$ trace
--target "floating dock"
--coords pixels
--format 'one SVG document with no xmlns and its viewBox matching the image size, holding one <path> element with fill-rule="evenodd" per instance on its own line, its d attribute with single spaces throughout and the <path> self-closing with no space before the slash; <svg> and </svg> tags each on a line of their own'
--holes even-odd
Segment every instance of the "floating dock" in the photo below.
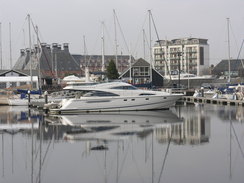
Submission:
<svg viewBox="0 0 244 183">
<path fill-rule="evenodd" d="M 242 106 L 244 106 L 244 100 L 238 100 L 222 99 L 209 98 L 203 97 L 199 97 L 187 96 L 183 96 L 183 98 L 184 102 L 189 103 L 203 103 L 210 104 L 225 105 Z"/>
</svg>

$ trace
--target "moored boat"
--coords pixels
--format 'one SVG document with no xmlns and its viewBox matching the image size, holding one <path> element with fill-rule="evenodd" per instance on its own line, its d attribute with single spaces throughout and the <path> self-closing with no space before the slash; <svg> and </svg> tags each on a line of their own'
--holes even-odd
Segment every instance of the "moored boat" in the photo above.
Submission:
<svg viewBox="0 0 244 183">
<path fill-rule="evenodd" d="M 80 90 L 84 90 L 88 92 L 79 98 L 66 99 L 62 100 L 58 108 L 54 109 L 50 109 L 50 113 L 63 114 L 84 112 L 92 112 L 123 111 L 127 111 L 148 110 L 163 109 L 167 109 L 175 104 L 175 102 L 183 96 L 182 94 L 174 94 L 161 91 L 144 90 L 136 88 L 130 84 L 122 82 L 113 82 L 109 83 L 103 83 L 90 86 L 84 86 L 80 88 Z M 77 86 L 76 90 L 79 89 Z"/>
</svg>

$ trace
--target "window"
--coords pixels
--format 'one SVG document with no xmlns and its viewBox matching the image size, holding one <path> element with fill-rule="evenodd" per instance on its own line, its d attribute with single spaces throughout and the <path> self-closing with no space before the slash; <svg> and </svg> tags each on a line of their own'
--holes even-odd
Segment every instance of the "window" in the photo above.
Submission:
<svg viewBox="0 0 244 183">
<path fill-rule="evenodd" d="M 200 65 L 204 65 L 204 48 L 202 47 L 200 47 Z"/>
<path fill-rule="evenodd" d="M 20 86 L 26 85 L 28 83 L 24 82 L 20 82 Z"/>
<path fill-rule="evenodd" d="M 35 82 L 33 82 L 33 88 L 37 88 L 37 83 Z"/>
<path fill-rule="evenodd" d="M 0 88 L 2 89 L 6 88 L 6 83 L 4 82 L 0 82 Z"/>
<path fill-rule="evenodd" d="M 114 96 L 119 96 L 119 95 L 114 93 L 101 91 L 91 91 L 93 92 L 89 92 L 84 95 L 84 97 L 94 97 L 92 96 L 99 97 Z"/>
<path fill-rule="evenodd" d="M 138 95 L 141 95 L 139 96 L 150 95 L 154 95 L 156 94 L 148 93 L 142 93 Z"/>
<path fill-rule="evenodd" d="M 15 82 L 10 82 L 10 87 L 16 87 L 17 85 L 17 83 Z"/>
<path fill-rule="evenodd" d="M 138 89 L 134 86 L 115 86 L 117 87 L 113 87 L 110 89 L 114 89 L 127 90 L 136 90 Z"/>
</svg>

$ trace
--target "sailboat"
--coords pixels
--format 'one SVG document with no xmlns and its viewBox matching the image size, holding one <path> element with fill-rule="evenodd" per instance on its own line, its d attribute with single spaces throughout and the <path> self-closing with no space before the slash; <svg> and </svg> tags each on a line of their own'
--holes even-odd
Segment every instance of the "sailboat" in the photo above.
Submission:
<svg viewBox="0 0 244 183">
<path fill-rule="evenodd" d="M 23 105 L 27 106 L 29 102 L 30 98 L 28 100 L 27 95 L 27 94 L 30 95 L 37 94 L 38 96 L 34 96 L 34 98 L 39 98 L 39 94 L 40 96 L 41 94 L 41 90 L 35 91 L 31 90 L 33 89 L 33 73 L 32 69 L 33 70 L 32 66 L 33 66 L 32 60 L 31 45 L 31 31 L 30 27 L 31 23 L 30 15 L 28 14 L 27 16 L 28 20 L 29 38 L 29 56 L 30 74 L 30 88 L 28 90 L 24 89 L 26 90 L 21 89 L 17 89 L 17 93 L 21 93 L 18 95 L 12 95 L 12 96 L 8 98 L 8 105 L 14 105 L 14 106 L 18 105 L 23 106 Z M 38 82 L 36 82 L 37 86 L 38 87 L 39 87 Z M 34 78 L 38 80 L 37 76 Z"/>
</svg>

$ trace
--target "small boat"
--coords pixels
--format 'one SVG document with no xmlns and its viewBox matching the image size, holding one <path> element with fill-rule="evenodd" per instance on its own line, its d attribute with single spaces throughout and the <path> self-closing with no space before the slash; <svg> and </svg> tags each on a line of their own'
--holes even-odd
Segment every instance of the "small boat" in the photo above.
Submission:
<svg viewBox="0 0 244 183">
<path fill-rule="evenodd" d="M 212 80 L 216 78 L 211 75 L 198 76 L 194 74 L 189 73 L 182 71 L 180 71 L 180 76 L 178 70 L 174 70 L 172 71 L 171 71 L 170 75 L 166 75 L 165 78 L 168 79 L 174 80 L 178 81 L 179 79 L 183 81 L 184 80 Z"/>
<path fill-rule="evenodd" d="M 108 83 L 101 83 L 96 85 L 76 87 L 76 90 L 82 90 L 88 92 L 79 98 L 65 99 L 61 101 L 58 108 L 54 109 L 50 109 L 50 112 L 56 114 L 64 114 L 84 112 L 96 112 L 119 111 L 156 110 L 157 109 L 168 109 L 175 104 L 175 102 L 181 98 L 184 94 L 174 94 L 166 92 L 161 91 L 145 90 L 137 88 L 129 83 L 119 82 L 112 82 Z"/>
</svg>

